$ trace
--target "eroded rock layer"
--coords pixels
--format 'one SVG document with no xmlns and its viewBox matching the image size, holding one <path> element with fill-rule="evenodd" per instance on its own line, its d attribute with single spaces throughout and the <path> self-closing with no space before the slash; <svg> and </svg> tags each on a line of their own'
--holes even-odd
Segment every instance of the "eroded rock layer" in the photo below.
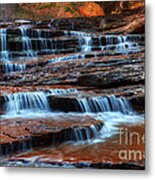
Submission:
<svg viewBox="0 0 155 180">
<path fill-rule="evenodd" d="M 113 11 L 111 16 L 54 19 L 46 21 L 25 23 L 8 23 L 0 24 L 0 114 L 0 154 L 3 158 L 1 164 L 7 166 L 12 166 L 16 165 L 23 166 L 55 167 L 56 166 L 84 168 L 144 169 L 144 144 L 136 144 L 136 141 L 132 144 L 116 144 L 119 138 L 119 126 L 128 129 L 130 134 L 133 130 L 138 133 L 140 137 L 144 135 L 144 122 L 145 100 L 144 96 L 145 82 L 145 46 L 144 23 L 144 6 L 140 2 L 140 6 L 126 7 L 126 10 L 122 9 L 118 9 L 121 13 Z M 117 154 L 122 150 L 134 150 L 135 147 L 140 158 L 136 159 L 121 159 Z"/>
<path fill-rule="evenodd" d="M 67 141 L 79 142 L 80 141 L 89 140 L 96 137 L 98 132 L 101 130 L 104 124 L 102 121 L 97 121 L 92 119 L 94 118 L 87 116 L 82 117 L 82 116 L 77 117 L 73 115 L 69 117 L 64 115 L 62 116 L 57 116 L 57 115 L 50 118 L 45 118 L 39 119 L 41 118 L 33 119 L 17 119 L 1 120 L 1 130 L 0 135 L 1 139 L 0 144 L 0 154 L 1 156 L 6 155 L 10 155 L 10 156 L 15 153 L 28 150 L 32 150 L 34 148 L 38 147 L 55 146 Z"/>
</svg>

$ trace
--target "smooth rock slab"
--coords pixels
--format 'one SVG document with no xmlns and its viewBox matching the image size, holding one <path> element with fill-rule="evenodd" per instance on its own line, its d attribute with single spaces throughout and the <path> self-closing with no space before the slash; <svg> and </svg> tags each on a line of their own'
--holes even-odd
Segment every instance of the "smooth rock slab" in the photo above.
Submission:
<svg viewBox="0 0 155 180">
<path fill-rule="evenodd" d="M 7 155 L 11 155 L 18 152 L 29 150 L 33 148 L 38 147 L 55 146 L 61 143 L 68 141 L 73 141 L 75 142 L 87 140 L 96 137 L 96 133 L 100 131 L 104 125 L 103 121 L 98 121 L 89 116 L 61 115 L 56 115 L 49 118 L 26 119 L 7 119 L 1 120 L 0 125 L 0 135 L 1 139 L 0 144 L 0 156 Z M 95 127 L 95 132 L 94 130 Z"/>
<path fill-rule="evenodd" d="M 4 160 L 2 165 L 5 166 L 33 167 L 52 167 L 75 168 L 81 168 L 110 169 L 129 169 L 140 170 L 145 169 L 145 162 L 144 151 L 145 149 L 144 144 L 141 140 L 138 144 L 136 138 L 133 139 L 132 144 L 128 143 L 127 145 L 125 142 L 125 136 L 122 136 L 122 143 L 120 143 L 120 134 L 116 135 L 116 136 L 109 138 L 105 141 L 93 144 L 89 144 L 75 145 L 74 144 L 59 146 L 52 148 L 41 149 L 21 154 Z M 140 123 L 140 124 L 132 126 L 128 125 L 121 126 L 120 128 L 127 129 L 129 133 L 137 132 L 142 139 L 144 132 L 144 123 Z M 123 159 L 119 154 L 121 151 L 126 152 L 127 159 Z M 136 158 L 128 156 L 128 153 L 132 152 L 132 151 L 136 153 L 137 157 Z"/>
</svg>

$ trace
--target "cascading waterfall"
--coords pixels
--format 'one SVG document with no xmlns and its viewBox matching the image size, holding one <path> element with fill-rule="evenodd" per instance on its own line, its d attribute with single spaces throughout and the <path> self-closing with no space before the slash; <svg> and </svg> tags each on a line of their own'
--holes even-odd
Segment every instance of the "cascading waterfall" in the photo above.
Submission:
<svg viewBox="0 0 155 180">
<path fill-rule="evenodd" d="M 62 89 L 57 88 L 55 89 L 50 89 L 48 90 L 48 94 L 54 95 L 58 95 L 72 93 L 77 93 L 78 91 L 78 90 L 74 88 Z"/>
<path fill-rule="evenodd" d="M 24 64 L 11 63 L 7 62 L 9 63 L 3 63 L 3 68 L 5 72 L 5 74 L 18 71 L 21 72 L 22 72 L 26 69 L 26 65 Z"/>
<path fill-rule="evenodd" d="M 140 48 L 139 44 L 133 41 L 129 41 L 128 38 L 128 36 L 118 35 L 119 36 L 113 35 L 107 35 L 105 36 L 106 40 L 106 45 L 102 46 L 101 44 L 102 44 L 101 40 L 102 36 L 100 38 L 99 43 L 100 41 L 100 46 L 102 50 L 115 50 L 116 52 L 127 53 L 130 51 L 135 51 L 133 52 L 139 51 L 139 47 Z"/>
<path fill-rule="evenodd" d="M 77 101 L 80 107 L 80 110 L 83 112 L 105 112 L 118 111 L 123 113 L 126 114 L 130 112 L 132 112 L 132 110 L 131 106 L 130 106 L 128 101 L 123 97 L 118 97 L 118 98 L 113 95 L 109 96 L 102 96 L 90 98 L 77 98 Z"/>
<path fill-rule="evenodd" d="M 73 36 L 77 36 L 79 40 L 79 46 L 81 47 L 81 51 L 84 52 L 90 52 L 92 49 L 92 36 L 90 34 L 79 32 L 73 32 L 75 31 L 71 32 L 72 37 Z"/>
<path fill-rule="evenodd" d="M 15 93 L 7 95 L 5 97 L 7 103 L 6 106 L 6 110 L 7 114 L 21 114 L 22 112 L 22 110 L 31 110 L 29 111 L 38 110 L 48 110 L 50 109 L 49 106 L 46 95 L 44 92 L 18 92 L 20 93 Z"/>
<path fill-rule="evenodd" d="M 39 29 L 37 30 L 38 38 L 41 42 L 41 49 L 47 50 L 48 49 L 47 44 L 47 40 L 43 38 L 42 37 L 41 33 L 43 32 Z"/>
<path fill-rule="evenodd" d="M 123 97 L 117 97 L 112 95 L 110 96 L 104 96 L 88 97 L 84 98 L 78 97 L 76 99 L 81 111 L 80 113 L 76 113 L 76 115 L 82 117 L 89 116 L 94 118 L 94 119 L 103 121 L 104 126 L 100 125 L 101 124 L 96 125 L 92 125 L 88 127 L 82 129 L 78 127 L 73 129 L 73 136 L 74 136 L 72 140 L 76 141 L 78 143 L 84 143 L 86 139 L 90 143 L 101 141 L 106 138 L 111 136 L 117 132 L 118 132 L 118 125 L 124 122 L 133 123 L 141 121 L 143 117 L 136 114 L 132 109 L 128 101 Z M 51 89 L 46 91 L 28 92 L 19 92 L 5 95 L 6 107 L 6 114 L 2 117 L 7 119 L 10 118 L 17 118 L 15 117 L 24 118 L 30 118 L 34 117 L 34 119 L 44 117 L 42 118 L 56 116 L 70 116 L 75 115 L 75 113 L 70 113 L 72 112 L 67 113 L 55 111 L 54 112 L 49 104 L 48 99 L 48 95 L 54 95 L 77 94 L 78 90 L 74 88 L 62 89 L 57 88 L 55 89 Z"/>
<path fill-rule="evenodd" d="M 103 125 L 101 124 L 92 125 L 94 124 L 90 125 L 89 127 L 84 127 L 82 128 L 78 127 L 73 129 L 74 131 L 74 140 L 75 138 L 76 142 L 80 143 L 79 142 L 83 143 L 86 139 L 89 143 L 93 137 L 93 139 L 98 137 L 99 131 L 102 129 Z"/>
<path fill-rule="evenodd" d="M 83 37 L 84 43 L 83 45 L 82 43 L 82 51 L 86 52 L 90 52 L 91 51 L 92 43 L 92 37 L 91 36 L 85 37 L 86 36 Z"/>
<path fill-rule="evenodd" d="M 9 54 L 7 48 L 7 29 L 0 29 L 0 42 L 1 48 L 0 55 L 0 59 L 2 59 L 2 61 L 5 61 L 9 59 Z"/>
<path fill-rule="evenodd" d="M 6 102 L 6 114 L 21 114 L 25 114 L 21 112 L 25 110 L 28 111 L 39 110 L 37 111 L 44 110 L 50 112 L 52 112 L 50 107 L 49 106 L 47 95 L 58 95 L 73 94 L 73 93 L 77 94 L 77 89 L 71 88 L 67 89 L 52 89 L 47 91 L 25 92 L 19 92 L 5 95 Z M 133 112 L 133 111 L 128 101 L 123 97 L 116 97 L 113 95 L 109 96 L 104 96 L 90 97 L 82 98 L 80 97 L 76 98 L 79 107 L 81 112 L 84 113 L 89 113 L 108 112 L 120 112 L 124 114 L 128 114 L 129 112 Z"/>
<path fill-rule="evenodd" d="M 77 90 L 73 88 L 63 89 L 55 88 L 57 89 L 49 89 L 48 91 L 42 92 L 44 91 L 28 92 L 19 92 L 11 94 L 6 94 L 4 95 L 6 103 L 6 117 L 11 115 L 12 117 L 17 115 L 21 115 L 25 116 L 28 113 L 33 113 L 33 111 L 40 111 L 41 113 L 45 111 L 47 112 L 51 112 L 52 111 L 49 105 L 47 98 L 48 95 L 60 95 L 70 93 L 75 93 L 79 92 Z"/>
<path fill-rule="evenodd" d="M 7 113 L 16 112 L 18 113 L 23 110 L 50 110 L 48 102 L 47 97 L 50 94 L 55 95 L 70 94 L 79 92 L 73 88 L 71 88 L 69 89 L 55 89 L 49 90 L 46 92 L 39 91 L 37 92 L 22 92 L 5 95 L 5 100 L 6 98 L 7 104 L 6 109 Z M 101 96 L 85 98 L 78 98 L 76 99 L 82 113 L 87 113 L 106 112 L 121 112 L 125 114 L 128 114 L 129 112 L 133 112 L 133 111 L 127 100 L 123 97 L 118 97 L 118 98 L 113 95 L 109 96 Z"/>
<path fill-rule="evenodd" d="M 93 34 L 83 32 L 71 31 L 70 32 L 66 31 L 65 34 L 66 36 L 69 35 L 73 36 L 78 37 L 79 41 L 79 46 L 81 47 L 81 51 L 84 52 L 91 52 L 96 46 L 93 45 L 93 38 L 99 39 L 98 40 L 98 48 L 101 50 L 115 50 L 116 52 L 125 53 L 125 50 L 128 54 L 128 51 L 137 51 L 135 52 L 139 51 L 139 44 L 135 41 L 136 37 L 139 41 L 141 38 L 142 37 L 138 37 L 134 35 L 125 36 L 123 35 L 108 35 L 100 36 L 102 35 L 97 36 Z M 106 39 L 106 43 L 104 44 L 102 44 L 102 38 L 104 38 Z M 138 51 L 137 49 L 138 47 Z"/>
<path fill-rule="evenodd" d="M 68 36 L 77 37 L 79 42 L 79 46 L 78 48 L 76 44 L 75 47 L 75 52 L 80 47 L 82 55 L 81 53 L 77 54 L 66 56 L 55 58 L 48 61 L 51 62 L 64 61 L 66 60 L 81 59 L 85 58 L 85 53 L 89 52 L 89 53 L 94 51 L 95 50 L 113 50 L 119 53 L 125 54 L 134 52 L 138 52 L 140 51 L 140 47 L 139 42 L 141 43 L 143 40 L 143 36 L 135 35 L 129 35 L 125 36 L 121 35 L 97 35 L 90 33 L 81 32 L 75 31 L 64 31 L 64 36 Z M 51 33 L 49 37 L 49 32 L 44 31 L 44 33 L 42 29 L 37 29 L 33 30 L 32 31 L 30 27 L 20 26 L 22 27 L 19 27 L 21 39 L 22 46 L 22 50 L 26 56 L 26 57 L 30 59 L 40 54 L 47 54 L 54 53 L 54 54 L 62 50 L 64 51 L 67 47 L 68 46 L 64 47 L 59 44 L 57 39 L 50 39 L 51 35 Z M 7 41 L 7 29 L 0 29 L 0 35 L 1 51 L 0 56 L 2 60 L 9 60 L 9 56 L 13 57 L 12 56 L 12 52 L 8 49 L 9 45 Z M 15 69 L 17 69 L 21 70 L 21 65 L 19 65 L 20 67 Z M 14 66 L 18 67 L 18 63 Z M 5 67 L 9 66 L 9 63 L 7 66 L 3 66 Z M 7 69 L 4 71 L 8 72 Z M 106 39 L 104 40 L 102 42 L 102 39 Z M 12 69 L 11 66 L 10 69 Z"/>
<path fill-rule="evenodd" d="M 21 71 L 25 70 L 26 67 L 25 64 L 11 63 L 11 62 L 9 58 L 8 44 L 7 39 L 7 29 L 0 29 L 0 48 L 1 46 L 0 57 L 1 61 L 3 62 L 2 67 L 5 73 L 8 73 L 17 71 Z"/>
<path fill-rule="evenodd" d="M 86 32 L 71 31 L 70 32 L 66 31 L 65 30 L 65 35 L 69 35 L 73 36 L 78 37 L 79 43 L 80 48 L 81 46 L 81 51 L 84 52 L 90 52 L 92 49 L 92 35 L 94 34 L 84 33 Z"/>
<path fill-rule="evenodd" d="M 35 55 L 33 50 L 32 49 L 32 43 L 30 38 L 27 34 L 27 29 L 25 28 L 21 28 L 23 27 L 19 28 L 21 33 L 22 38 L 21 36 L 22 40 L 22 46 L 24 51 L 27 55 L 29 57 L 33 57 Z"/>
</svg>

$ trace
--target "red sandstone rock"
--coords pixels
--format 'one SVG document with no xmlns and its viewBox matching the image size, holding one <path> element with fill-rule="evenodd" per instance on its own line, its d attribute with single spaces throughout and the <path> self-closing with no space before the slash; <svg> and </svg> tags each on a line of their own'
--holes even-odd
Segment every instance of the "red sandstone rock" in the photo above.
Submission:
<svg viewBox="0 0 155 180">
<path fill-rule="evenodd" d="M 88 2 L 78 8 L 81 15 L 89 17 L 90 16 L 104 16 L 104 12 L 102 8 L 96 3 L 92 2 Z"/>
<path fill-rule="evenodd" d="M 60 116 L 56 116 L 51 118 L 45 119 L 46 118 L 39 119 L 41 118 L 33 119 L 9 119 L 1 120 L 0 127 L 0 135 L 1 139 L 0 144 L 0 153 L 2 156 L 22 151 L 35 147 L 43 147 L 52 145 L 54 146 L 63 142 L 71 140 L 76 142 L 78 140 L 76 135 L 74 129 L 78 129 L 81 134 L 83 138 L 83 140 L 87 140 L 86 131 L 89 133 L 90 138 L 94 138 L 95 135 L 91 129 L 91 127 L 93 124 L 98 132 L 99 132 L 103 126 L 103 122 L 102 121 L 98 121 L 88 116 L 83 116 L 64 115 Z"/>
<path fill-rule="evenodd" d="M 50 148 L 43 150 L 38 150 L 18 155 L 6 160 L 13 162 L 23 161 L 23 167 L 25 161 L 31 162 L 31 157 L 36 157 L 36 160 L 32 166 L 35 166 L 35 164 L 43 163 L 45 165 L 50 167 L 56 165 L 60 165 L 61 166 L 66 164 L 74 167 L 81 168 L 89 167 L 90 168 L 96 168 L 103 169 L 101 168 L 120 169 L 145 169 L 145 162 L 144 151 L 145 149 L 143 140 L 144 132 L 144 123 L 132 126 L 128 125 L 122 126 L 119 127 L 126 129 L 128 133 L 138 133 L 140 138 L 140 142 L 135 138 L 133 139 L 132 144 L 125 144 L 125 136 L 122 136 L 122 142 L 120 145 L 120 138 L 119 134 L 116 135 L 110 138 L 105 141 L 93 144 L 81 145 L 67 145 L 59 146 L 55 148 Z M 129 151 L 133 151 L 142 153 L 134 159 L 134 156 L 129 156 Z M 121 151 L 126 152 L 126 159 L 122 159 L 119 155 Z"/>
</svg>

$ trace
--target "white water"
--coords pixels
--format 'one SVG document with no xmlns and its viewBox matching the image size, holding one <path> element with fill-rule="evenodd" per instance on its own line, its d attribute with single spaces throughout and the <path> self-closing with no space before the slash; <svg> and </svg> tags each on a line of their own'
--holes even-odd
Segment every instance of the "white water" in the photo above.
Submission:
<svg viewBox="0 0 155 180">
<path fill-rule="evenodd" d="M 26 67 L 25 64 L 10 63 L 12 62 L 9 59 L 9 53 L 7 45 L 8 41 L 7 43 L 7 29 L 0 29 L 0 39 L 1 43 L 0 41 L 1 46 L 0 55 L 0 59 L 2 60 L 3 64 L 3 68 L 5 73 L 8 73 L 17 71 L 21 71 L 25 70 Z"/>
<path fill-rule="evenodd" d="M 93 136 L 93 138 L 96 138 L 98 134 L 98 131 L 95 125 L 92 125 L 88 128 L 79 128 L 81 127 L 74 128 L 74 136 L 76 137 L 74 137 L 77 143 L 83 143 L 85 141 L 90 142 Z"/>
<path fill-rule="evenodd" d="M 81 40 L 80 38 L 80 42 L 79 40 L 80 44 L 82 53 L 83 52 L 90 52 L 92 49 L 91 50 L 92 46 L 92 37 L 88 36 L 89 37 L 83 36 Z"/>
<path fill-rule="evenodd" d="M 77 89 L 73 88 L 63 89 L 57 88 L 55 89 L 51 89 L 47 90 L 49 91 L 49 94 L 56 95 L 66 94 L 71 93 L 76 93 L 79 91 Z"/>
<path fill-rule="evenodd" d="M 9 118 L 24 117 L 28 118 L 35 117 L 42 117 L 51 116 L 52 112 L 53 114 L 52 110 L 49 106 L 48 99 L 47 101 L 47 96 L 51 94 L 52 95 L 54 95 L 71 94 L 79 92 L 77 90 L 73 88 L 63 89 L 55 88 L 57 89 L 49 89 L 48 91 L 44 92 L 40 91 L 32 92 L 21 92 L 10 94 L 5 94 L 4 96 L 6 100 L 6 114 L 1 117 L 5 118 Z"/>
<path fill-rule="evenodd" d="M 130 106 L 128 102 L 124 97 L 120 97 L 118 98 L 113 95 L 109 96 L 102 96 L 104 97 L 100 96 L 91 98 L 77 98 L 77 102 L 79 103 L 80 108 L 82 111 L 83 112 L 107 112 L 118 111 L 123 113 L 126 114 L 130 112 L 132 112 L 132 108 Z"/>
<path fill-rule="evenodd" d="M 83 32 L 71 31 L 64 31 L 65 36 L 74 36 L 78 38 L 80 48 L 82 53 L 84 54 L 77 53 L 73 55 L 65 56 L 49 60 L 49 62 L 65 61 L 69 60 L 80 59 L 84 59 L 85 57 L 85 53 L 88 52 L 92 52 L 93 54 L 94 48 L 99 48 L 96 50 L 112 50 L 112 51 L 117 53 L 126 54 L 134 52 L 140 52 L 142 47 L 138 44 L 141 40 L 142 36 L 138 35 L 130 35 L 126 36 L 120 35 L 97 35 Z M 21 34 L 22 49 L 25 54 L 29 60 L 30 59 L 36 57 L 38 53 L 45 54 L 54 54 L 58 51 L 65 50 L 65 46 L 61 48 L 57 46 L 57 39 L 52 39 L 48 38 L 48 34 L 47 32 L 47 37 L 43 37 L 43 31 L 39 29 L 34 30 L 34 33 L 37 34 L 37 37 L 33 36 L 31 37 L 28 32 L 30 27 L 25 25 L 19 27 Z M 3 61 L 7 61 L 9 60 L 9 56 L 11 56 L 11 52 L 9 52 L 7 42 L 7 29 L 0 29 L 0 36 L 1 46 L 0 57 Z M 40 42 L 40 50 L 34 49 L 33 50 L 32 43 L 33 40 L 37 42 L 38 39 Z M 102 44 L 101 38 L 106 38 L 106 44 Z M 17 70 L 18 68 L 20 72 L 21 70 L 21 65 L 18 67 L 18 64 L 15 64 Z M 94 37 L 98 43 L 94 45 Z M 8 70 L 6 67 L 6 72 L 10 71 Z M 12 69 L 10 66 L 9 70 L 10 69 Z M 95 58 L 95 53 L 94 56 Z"/>
<path fill-rule="evenodd" d="M 5 61 L 9 59 L 9 55 L 7 49 L 7 29 L 0 29 L 0 34 L 1 48 L 0 55 L 0 59 L 2 59 L 2 61 Z"/>
<path fill-rule="evenodd" d="M 78 37 L 79 41 L 79 46 L 81 47 L 81 51 L 84 52 L 91 52 L 93 49 L 93 47 L 98 47 L 102 50 L 114 50 L 123 54 L 127 54 L 131 51 L 135 52 L 139 52 L 139 50 L 140 46 L 139 46 L 138 42 L 135 41 L 138 40 L 142 37 L 141 36 L 131 35 L 126 36 L 122 35 L 108 35 L 102 36 L 104 35 L 98 35 L 82 32 L 75 31 L 71 31 L 69 32 L 65 32 L 66 35 L 70 35 L 73 36 Z M 98 46 L 92 46 L 93 42 L 93 37 L 98 38 L 99 43 Z M 101 38 L 104 37 L 105 37 L 106 41 L 106 45 L 102 45 Z"/>
<path fill-rule="evenodd" d="M 73 36 L 78 37 L 79 45 L 81 48 L 81 52 L 90 52 L 92 49 L 92 38 L 93 34 L 88 33 L 84 32 L 73 31 L 67 32 L 66 30 L 65 34 L 68 35 L 69 35 Z"/>
<path fill-rule="evenodd" d="M 92 38 L 89 34 L 80 32 L 79 34 L 77 33 L 78 34 L 74 33 L 76 34 L 73 33 L 73 35 L 77 35 L 79 41 L 79 45 L 81 48 L 81 52 L 90 52 L 92 49 Z"/>
<path fill-rule="evenodd" d="M 15 72 L 18 71 L 22 72 L 26 69 L 26 65 L 25 64 L 21 64 L 6 62 L 8 63 L 3 63 L 3 68 L 6 74 L 9 73 Z"/>
<path fill-rule="evenodd" d="M 82 109 L 82 113 L 74 113 L 52 112 L 52 110 L 49 106 L 47 98 L 47 94 L 53 94 L 59 95 L 69 93 L 77 93 L 77 89 L 71 88 L 66 90 L 64 89 L 53 89 L 46 92 L 29 92 L 17 93 L 6 95 L 6 99 L 8 102 L 6 105 L 6 114 L 1 116 L 2 119 L 15 118 L 31 119 L 42 118 L 49 118 L 54 117 L 55 121 L 58 117 L 58 120 L 63 117 L 67 118 L 77 118 L 78 116 L 85 119 L 86 116 L 94 119 L 103 121 L 104 125 L 102 129 L 98 132 L 95 126 L 93 125 L 88 129 L 83 129 L 85 135 L 83 136 L 80 128 L 75 128 L 74 133 L 74 139 L 78 144 L 85 143 L 96 143 L 102 141 L 111 136 L 119 132 L 118 126 L 124 123 L 126 124 L 130 124 L 143 123 L 144 117 L 134 112 L 126 99 L 122 97 L 118 98 L 114 96 L 104 97 L 94 97 L 90 99 L 84 99 L 77 101 L 80 105 Z M 93 141 L 90 136 L 93 132 Z"/>
<path fill-rule="evenodd" d="M 47 99 L 46 94 L 43 92 L 19 92 L 21 93 L 17 93 L 6 95 L 5 97 L 7 102 L 8 102 L 6 106 L 6 116 L 10 117 L 15 117 L 19 115 L 23 115 L 23 117 L 26 112 L 33 112 L 42 110 L 49 111 L 50 111 L 50 108 Z"/>
<path fill-rule="evenodd" d="M 138 52 L 140 51 L 140 47 L 138 43 L 134 40 L 134 38 L 136 38 L 133 34 L 133 38 L 134 36 L 133 40 L 128 40 L 131 35 L 132 38 L 131 34 L 128 38 L 128 36 L 117 35 L 119 36 L 111 35 L 107 35 L 105 36 L 106 40 L 106 45 L 101 45 L 102 43 L 100 42 L 100 46 L 102 50 L 115 50 L 113 51 L 118 52 L 124 54 L 128 54 L 130 52 Z M 116 38 L 117 40 L 117 44 L 116 42 L 114 44 L 114 41 L 116 41 Z M 100 39 L 102 37 L 101 35 Z"/>
<path fill-rule="evenodd" d="M 80 59 L 84 59 L 85 58 L 85 54 L 80 54 L 76 53 L 76 54 L 64 56 L 63 57 L 59 57 L 51 59 L 48 61 L 49 63 L 54 62 L 60 62 L 64 61 L 73 60 L 78 59 L 76 60 Z"/>
<path fill-rule="evenodd" d="M 144 123 L 144 115 L 142 114 L 138 114 L 131 112 L 133 113 L 128 114 L 124 114 L 120 112 L 103 112 L 99 113 L 83 113 L 83 116 L 89 116 L 96 119 L 96 120 L 100 120 L 103 121 L 104 125 L 102 129 L 98 132 L 94 126 L 91 126 L 91 130 L 93 133 L 95 138 L 91 139 L 89 138 L 89 134 L 88 130 L 86 133 L 87 133 L 87 143 L 96 143 L 105 141 L 107 138 L 111 137 L 116 134 L 118 134 L 121 132 L 119 126 L 123 124 L 128 125 L 135 125 L 140 123 Z M 76 144 L 85 144 L 86 142 L 86 141 L 83 141 L 83 138 L 81 133 L 78 129 L 77 132 L 77 138 L 78 140 Z M 79 115 L 81 114 L 77 114 L 77 116 Z M 70 115 L 72 114 L 70 113 L 69 113 Z"/>
<path fill-rule="evenodd" d="M 73 88 L 68 88 L 70 89 L 52 89 L 45 92 L 40 91 L 34 92 L 21 92 L 5 95 L 6 102 L 6 116 L 12 114 L 12 116 L 20 115 L 25 116 L 24 111 L 28 112 L 28 110 L 30 114 L 35 110 L 37 113 L 41 110 L 52 112 L 51 108 L 49 106 L 47 96 L 50 94 L 54 95 L 71 94 L 79 92 L 77 90 Z M 124 114 L 134 113 L 128 102 L 124 97 L 118 97 L 118 98 L 113 95 L 110 96 L 101 96 L 86 98 L 78 98 L 76 99 L 82 113 L 88 113 L 109 112 L 120 112 Z"/>
<path fill-rule="evenodd" d="M 31 39 L 27 34 L 27 29 L 25 28 L 19 27 L 21 28 L 19 28 L 21 33 L 22 43 L 23 50 L 26 54 L 28 57 L 33 57 L 35 55 L 33 50 L 32 49 L 32 44 Z"/>
<path fill-rule="evenodd" d="M 144 123 L 144 115 L 142 114 L 138 114 L 131 112 L 133 113 L 128 114 L 124 114 L 120 112 L 106 112 L 102 113 L 92 114 L 93 118 L 94 116 L 96 120 L 100 120 L 104 122 L 104 126 L 100 132 L 98 136 L 99 137 L 92 141 L 92 143 L 96 143 L 104 140 L 110 137 L 111 137 L 116 134 L 120 133 L 120 130 L 119 125 L 125 124 L 126 125 L 130 125 L 135 124 L 135 125 L 140 123 Z"/>
<path fill-rule="evenodd" d="M 10 94 L 5 96 L 7 101 L 6 106 L 6 114 L 2 115 L 2 119 L 15 118 L 31 119 L 42 118 L 48 118 L 55 117 L 53 119 L 66 117 L 71 118 L 71 117 L 75 118 L 79 116 L 85 118 L 85 116 L 89 116 L 96 120 L 100 120 L 104 122 L 104 126 L 98 134 L 96 127 L 91 126 L 91 132 L 95 138 L 92 142 L 90 135 L 89 129 L 85 129 L 85 138 L 83 137 L 79 128 L 75 128 L 75 138 L 78 143 L 85 143 L 84 139 L 86 138 L 88 143 L 93 143 L 105 140 L 106 138 L 110 137 L 119 131 L 118 125 L 120 125 L 123 123 L 128 124 L 132 123 L 137 124 L 135 123 L 143 122 L 144 117 L 135 113 L 130 106 L 127 100 L 123 97 L 116 98 L 115 96 L 100 97 L 84 98 L 77 98 L 77 102 L 80 106 L 82 111 L 81 113 L 71 112 L 67 113 L 61 112 L 54 112 L 49 106 L 47 98 L 48 94 L 57 95 L 77 93 L 78 91 L 72 87 L 68 89 L 52 89 L 45 92 L 26 92 Z"/>
<path fill-rule="evenodd" d="M 41 49 L 47 50 L 48 49 L 47 44 L 47 40 L 41 37 L 43 36 L 41 36 L 42 30 L 38 29 L 37 31 L 36 29 L 38 36 L 38 38 L 41 42 Z"/>
</svg>

